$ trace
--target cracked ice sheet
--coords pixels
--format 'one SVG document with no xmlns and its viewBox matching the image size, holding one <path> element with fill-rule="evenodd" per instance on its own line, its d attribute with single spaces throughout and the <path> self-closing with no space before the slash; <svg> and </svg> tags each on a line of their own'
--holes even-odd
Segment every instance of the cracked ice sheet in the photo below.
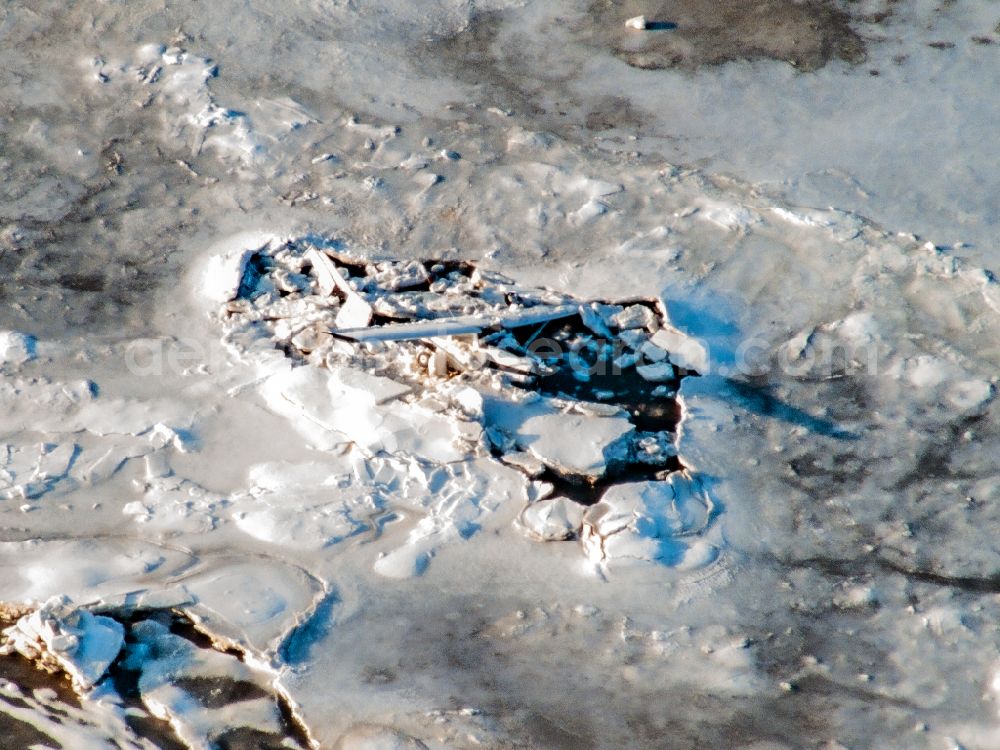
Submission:
<svg viewBox="0 0 1000 750">
<path fill-rule="evenodd" d="M 768 320 L 776 323 L 768 343 L 780 343 L 798 331 L 815 328 L 834 321 L 847 321 L 855 304 L 876 307 L 886 342 L 898 351 L 903 365 L 900 379 L 891 374 L 872 383 L 862 382 L 856 393 L 819 390 L 830 385 L 808 381 L 798 385 L 792 379 L 778 375 L 777 403 L 760 398 L 757 403 L 769 413 L 766 419 L 743 407 L 719 380 L 684 384 L 691 419 L 682 426 L 685 459 L 696 463 L 700 470 L 722 474 L 727 508 L 748 524 L 728 523 L 740 546 L 754 548 L 747 540 L 758 532 L 766 551 L 786 552 L 802 537 L 803 557 L 816 554 L 816 550 L 854 554 L 872 541 L 887 540 L 888 546 L 903 549 L 907 559 L 943 563 L 947 571 L 977 574 L 995 570 L 995 546 L 989 536 L 995 533 L 995 520 L 982 517 L 984 506 L 964 501 L 965 481 L 963 474 L 970 473 L 987 483 L 993 470 L 986 464 L 995 445 L 988 431 L 968 439 L 963 434 L 929 433 L 930 441 L 956 449 L 936 463 L 955 466 L 958 476 L 945 478 L 936 484 L 928 478 L 917 501 L 908 511 L 931 505 L 938 514 L 931 523 L 916 526 L 906 534 L 903 530 L 880 527 L 879 513 L 900 514 L 898 504 L 906 491 L 872 482 L 858 490 L 856 503 L 837 491 L 837 481 L 829 479 L 806 487 L 807 502 L 798 497 L 791 481 L 806 482 L 809 476 L 801 468 L 817 470 L 835 468 L 837 463 L 823 464 L 822 453 L 838 443 L 828 443 L 808 424 L 821 429 L 823 425 L 804 419 L 825 409 L 839 409 L 853 396 L 868 398 L 865 415 L 834 413 L 837 421 L 850 421 L 878 431 L 857 453 L 878 458 L 879 473 L 888 467 L 896 478 L 904 478 L 907 456 L 920 454 L 921 440 L 900 437 L 905 433 L 923 431 L 933 420 L 918 412 L 930 406 L 935 419 L 951 420 L 951 405 L 944 402 L 941 411 L 934 408 L 948 390 L 948 382 L 934 384 L 924 376 L 926 356 L 958 364 L 967 375 L 962 379 L 989 383 L 995 372 L 995 321 L 989 319 L 987 310 L 995 284 L 983 278 L 983 294 L 977 296 L 973 287 L 947 281 L 947 269 L 924 274 L 923 280 L 909 279 L 906 265 L 895 262 L 891 238 L 867 233 L 856 246 L 839 242 L 835 245 L 818 241 L 820 235 L 849 239 L 861 235 L 856 218 L 849 220 L 832 215 L 788 234 L 780 221 L 766 227 L 771 215 L 759 205 L 753 209 L 765 222 L 745 225 L 745 238 L 738 232 L 708 232 L 716 228 L 694 216 L 689 228 L 681 221 L 671 222 L 675 241 L 650 244 L 636 250 L 646 255 L 623 267 L 618 263 L 601 267 L 602 248 L 611 247 L 609 240 L 628 236 L 630 230 L 614 223 L 619 212 L 636 224 L 636 234 L 649 229 L 650 222 L 663 222 L 663 206 L 674 200 L 655 190 L 655 184 L 640 185 L 643 166 L 590 162 L 569 168 L 594 174 L 608 173 L 608 180 L 620 178 L 627 183 L 626 195 L 639 195 L 654 208 L 650 211 L 610 211 L 587 225 L 586 251 L 595 266 L 577 271 L 561 269 L 561 257 L 543 263 L 518 250 L 498 256 L 507 263 L 538 266 L 523 272 L 547 278 L 564 272 L 571 285 L 578 279 L 595 289 L 618 288 L 631 293 L 644 284 L 657 293 L 659 285 L 676 282 L 692 294 L 684 301 L 697 302 L 695 311 L 687 316 L 688 329 L 702 335 L 711 327 L 711 316 L 726 316 L 728 302 L 737 301 L 732 307 L 748 306 L 728 321 L 743 331 L 759 332 Z M 953 625 L 957 617 L 945 618 L 935 609 L 927 615 L 934 625 L 925 632 L 915 614 L 911 629 L 895 640 L 895 662 L 914 665 L 928 675 L 919 683 L 911 678 L 905 690 L 897 683 L 877 688 L 886 694 L 910 699 L 923 693 L 931 700 L 947 701 L 948 691 L 961 691 L 963 682 L 978 689 L 992 675 L 993 663 L 983 667 L 982 642 L 989 639 L 989 630 L 973 631 L 975 616 L 968 618 L 972 607 L 961 602 L 941 603 L 973 625 Z M 485 193 L 484 202 L 496 206 L 497 214 L 509 213 L 517 219 L 505 225 L 499 216 L 483 222 L 467 221 L 456 245 L 495 245 L 501 248 L 509 237 L 518 237 L 529 209 L 508 193 Z M 870 634 L 886 626 L 876 620 L 861 620 L 849 642 L 830 629 L 818 638 L 851 645 L 853 652 L 860 641 L 877 654 L 884 644 Z M 969 700 L 951 700 L 939 714 L 955 726 L 965 722 L 966 730 L 959 726 L 950 733 L 970 732 L 969 707 L 981 704 L 978 695 Z M 547 243 L 553 255 L 563 254 L 575 239 L 539 230 L 524 244 L 529 245 Z M 955 672 L 935 669 L 947 647 L 954 647 L 967 657 L 966 662 L 957 662 Z M 889 588 L 882 609 L 890 617 L 904 619 L 906 597 L 892 598 Z M 637 638 L 637 629 L 631 628 L 621 636 L 648 645 L 650 650 L 665 649 L 664 641 L 648 632 Z M 842 512 L 852 527 L 864 530 L 870 523 L 871 536 L 842 537 L 844 523 L 835 519 L 834 512 Z M 538 636 L 539 650 L 535 652 L 547 665 L 557 661 L 551 640 Z M 689 673 L 701 674 L 714 655 L 724 651 L 717 647 L 702 660 L 692 653 Z M 578 684 L 582 669 L 577 658 L 566 658 L 565 663 L 572 663 L 575 671 L 561 674 L 567 685 Z M 430 608 L 424 622 L 440 616 L 445 608 L 440 593 L 425 591 L 438 605 Z M 580 206 L 586 196 L 576 196 L 551 212 L 557 218 Z M 609 603 L 609 612 L 636 608 L 628 594 L 620 593 L 621 600 Z M 530 179 L 512 188 L 524 193 L 530 206 L 541 202 L 533 197 Z M 857 277 L 851 275 L 858 266 L 858 246 L 873 250 Z M 528 569 L 518 569 L 524 574 L 518 585 L 532 580 L 533 596 L 544 590 Z M 567 159 L 566 152 L 555 142 L 544 158 L 554 161 Z M 995 500 L 988 485 L 968 495 L 979 502 Z M 753 197 L 733 195 L 722 202 L 730 206 L 752 205 Z M 845 670 L 836 677 L 856 692 L 857 676 Z M 717 618 L 724 619 L 728 595 L 724 592 L 716 597 Z M 656 264 L 657 252 L 674 258 L 675 270 Z M 695 614 L 688 611 L 662 619 L 687 622 L 698 620 Z M 441 221 L 424 221 L 437 244 L 440 236 Z M 781 409 L 782 398 L 807 414 L 798 414 L 799 424 L 789 423 L 788 418 L 797 418 L 793 409 Z M 475 193 L 476 185 L 461 178 L 455 181 L 465 194 Z M 872 413 L 891 401 L 896 411 L 888 417 Z M 993 747 L 997 743 L 973 738 L 964 742 L 970 746 Z M 622 694 L 639 695 L 634 683 L 622 682 Z M 800 469 L 787 485 L 775 478 L 785 478 L 792 464 Z M 738 588 L 753 587 L 747 580 L 762 572 L 754 566 Z M 903 244 L 903 254 L 921 256 L 920 247 Z M 369 204 L 377 222 L 388 217 L 376 210 L 377 195 Z M 495 569 L 501 571 L 511 555 L 497 555 Z M 808 614 L 811 620 L 829 620 L 827 610 Z M 812 589 L 800 585 L 793 597 L 807 597 Z M 988 418 L 978 428 L 991 423 L 988 400 L 980 405 Z M 687 76 L 676 83 L 686 88 L 698 84 Z M 492 176 L 488 170 L 481 170 L 479 180 L 488 185 Z M 837 461 L 848 462 L 851 474 L 850 452 L 839 453 Z M 495 580 L 483 581 L 483 590 L 495 592 Z M 474 571 L 482 562 L 470 556 L 467 568 Z M 546 223 L 538 211 L 539 226 L 559 226 L 559 221 Z M 928 598 L 927 607 L 939 604 L 918 588 L 916 593 Z M 683 284 L 703 284 L 701 300 L 698 292 Z M 547 600 L 557 601 L 567 594 L 554 591 Z M 595 706 L 605 705 L 602 699 L 575 704 Z M 809 86 L 815 78 L 800 76 L 801 86 Z M 788 693 L 787 700 L 805 700 L 802 690 L 795 696 Z M 937 732 L 931 732 L 927 743 L 942 741 Z M 894 709 L 884 704 L 879 709 L 880 718 Z M 371 633 L 359 633 L 358 643 L 374 637 Z M 911 161 L 917 171 L 924 169 L 921 158 Z M 353 653 L 351 641 L 345 641 L 342 652 Z M 551 143 L 554 138 L 541 136 L 532 142 Z M 745 75 L 741 66 L 731 66 L 734 75 Z M 532 554 L 527 547 L 516 547 L 526 558 Z M 752 435 L 759 430 L 765 438 L 756 443 Z M 726 686 L 725 680 L 710 680 L 706 684 Z M 421 237 L 421 221 L 410 236 Z M 739 657 L 745 649 L 724 649 Z M 717 97 L 708 96 L 704 100 L 714 107 Z M 935 639 L 947 638 L 935 651 Z M 463 210 L 468 214 L 476 214 L 466 203 Z M 790 508 L 787 518 L 781 515 L 781 508 Z M 839 69 L 835 73 L 838 85 L 843 76 Z M 891 499 L 892 504 L 881 504 L 880 497 Z M 743 469 L 742 461 L 758 463 Z M 383 642 L 395 643 L 386 632 Z M 914 684 L 926 686 L 924 691 L 913 689 Z M 929 50 L 924 55 L 940 55 L 937 50 Z M 947 312 L 935 320 L 935 310 Z M 737 427 L 733 421 L 739 415 L 742 426 Z M 391 107 L 379 104 L 392 117 Z M 783 143 L 788 134 L 784 127 L 781 134 Z M 954 350 L 938 348 L 945 342 Z M 980 651 L 970 645 L 978 639 Z M 792 620 L 787 627 L 804 624 Z M 123 232 L 125 241 L 131 241 L 130 234 Z M 865 510 L 870 503 L 878 512 Z M 813 340 L 822 341 L 823 330 Z M 358 661 L 358 673 L 366 665 Z M 913 386 L 913 373 L 920 385 Z M 322 675 L 313 686 L 320 687 Z M 609 230 L 600 226 L 606 220 Z M 951 508 L 954 499 L 959 510 Z M 440 189 L 448 190 L 448 181 Z M 929 314 L 921 317 L 921 308 Z M 442 657 L 442 669 L 448 662 Z M 954 153 L 951 148 L 940 153 Z M 984 609 L 984 619 L 991 613 Z M 763 659 L 768 656 L 763 645 Z M 410 662 L 414 672 L 419 667 Z M 423 646 L 434 645 L 431 639 Z"/>
<path fill-rule="evenodd" d="M 234 559 L 223 557 L 205 560 L 201 568 L 183 581 L 185 591 L 190 593 L 193 603 L 184 608 L 185 613 L 222 643 L 231 642 L 243 647 L 266 663 L 273 658 L 290 633 L 327 592 L 324 583 L 301 567 L 278 559 L 248 555 Z"/>
<path fill-rule="evenodd" d="M 78 450 L 76 444 L 70 442 L 61 444 L 43 443 L 33 446 L 18 447 L 13 445 L 0 445 L 0 497 L 8 500 L 17 499 L 34 499 L 42 495 L 67 476 Z"/>
<path fill-rule="evenodd" d="M 730 439 L 733 433 L 728 430 L 714 434 L 720 425 L 726 425 L 731 416 L 731 410 L 722 405 L 716 414 L 710 414 L 700 408 L 699 401 L 706 393 L 711 397 L 716 397 L 721 384 L 717 381 L 706 380 L 701 383 L 693 382 L 682 385 L 682 391 L 690 391 L 692 386 L 696 385 L 705 387 L 696 389 L 690 402 L 692 415 L 692 419 L 682 424 L 683 435 L 681 444 L 686 458 L 690 456 L 697 461 L 700 468 L 727 465 L 728 457 L 717 451 L 710 461 L 704 460 L 704 456 L 691 449 L 693 439 L 700 436 L 705 442 L 718 446 L 724 442 L 726 452 L 731 451 L 735 441 Z M 868 336 L 873 335 L 874 328 L 863 320 L 843 318 L 846 322 L 835 326 L 836 330 L 843 330 L 858 336 Z M 932 389 L 937 387 L 933 380 L 922 376 L 918 378 L 923 387 Z M 742 497 L 745 501 L 747 495 L 729 494 L 732 501 L 731 506 Z M 932 278 L 925 283 L 933 285 L 941 282 Z M 233 587 L 223 587 L 219 590 L 225 592 L 232 591 Z M 913 350 L 914 356 L 920 356 L 917 351 Z M 399 467 L 392 467 L 395 472 Z M 904 370 L 903 375 L 909 377 Z M 898 379 L 893 374 L 893 380 Z M 910 380 L 905 381 L 912 384 Z"/>
</svg>

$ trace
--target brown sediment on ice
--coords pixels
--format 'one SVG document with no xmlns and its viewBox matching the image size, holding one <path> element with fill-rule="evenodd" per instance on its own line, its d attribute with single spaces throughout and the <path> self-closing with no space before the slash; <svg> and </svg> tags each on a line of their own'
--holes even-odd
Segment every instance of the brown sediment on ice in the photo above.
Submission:
<svg viewBox="0 0 1000 750">
<path fill-rule="evenodd" d="M 588 22 L 582 29 L 583 33 L 633 67 L 648 69 L 676 68 L 689 70 L 740 60 L 771 59 L 785 61 L 802 71 L 816 71 L 835 59 L 858 65 L 866 59 L 865 41 L 852 27 L 850 14 L 837 3 L 820 1 L 800 2 L 793 0 L 660 0 L 628 0 L 624 2 L 597 0 L 588 8 Z M 645 29 L 626 27 L 626 20 L 642 15 L 647 21 Z"/>
</svg>

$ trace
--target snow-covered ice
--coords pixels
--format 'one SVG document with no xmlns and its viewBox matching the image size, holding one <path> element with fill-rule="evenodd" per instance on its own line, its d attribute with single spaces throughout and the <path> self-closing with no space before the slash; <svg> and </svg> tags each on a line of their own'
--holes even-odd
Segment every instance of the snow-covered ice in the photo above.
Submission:
<svg viewBox="0 0 1000 750">
<path fill-rule="evenodd" d="M 839 2 L 524 3 L 379 0 L 372 4 L 63 6 L 11 4 L 0 12 L 0 589 L 7 651 L 0 659 L 0 724 L 11 747 L 150 748 L 171 740 L 188 746 L 443 747 L 997 747 L 998 400 L 1000 293 L 995 267 L 996 105 L 986 93 L 1000 63 L 997 14 L 990 4 Z M 23 670 L 33 660 L 72 679 Z"/>
</svg>

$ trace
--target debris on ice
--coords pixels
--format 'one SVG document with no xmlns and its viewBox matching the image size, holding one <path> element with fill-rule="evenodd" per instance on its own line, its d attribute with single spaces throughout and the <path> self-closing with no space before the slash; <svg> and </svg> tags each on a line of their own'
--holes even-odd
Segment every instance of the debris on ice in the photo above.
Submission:
<svg viewBox="0 0 1000 750">
<path fill-rule="evenodd" d="M 528 286 L 462 260 L 373 260 L 331 244 L 297 239 L 271 241 L 246 257 L 234 256 L 243 276 L 220 308 L 225 342 L 237 354 L 260 346 L 263 334 L 291 360 L 283 367 L 269 367 L 259 389 L 269 409 L 289 419 L 314 449 L 352 456 L 354 473 L 343 472 L 318 486 L 290 491 L 257 487 L 229 498 L 228 514 L 240 530 L 268 544 L 315 549 L 344 541 L 373 527 L 366 519 L 409 507 L 423 514 L 400 548 L 382 553 L 374 568 L 385 576 L 404 577 L 419 574 L 441 544 L 475 533 L 483 516 L 503 503 L 531 501 L 520 520 L 536 539 L 575 536 L 582 510 L 569 498 L 549 498 L 553 485 L 534 481 L 548 471 L 572 483 L 613 482 L 627 466 L 669 472 L 677 469 L 672 400 L 685 370 L 704 365 L 704 348 L 669 326 L 660 300 L 581 300 L 568 293 Z M 593 199 L 623 190 L 621 185 L 580 177 L 562 177 L 568 190 L 581 192 Z M 638 430 L 632 418 L 641 414 L 651 423 Z"/>
</svg>

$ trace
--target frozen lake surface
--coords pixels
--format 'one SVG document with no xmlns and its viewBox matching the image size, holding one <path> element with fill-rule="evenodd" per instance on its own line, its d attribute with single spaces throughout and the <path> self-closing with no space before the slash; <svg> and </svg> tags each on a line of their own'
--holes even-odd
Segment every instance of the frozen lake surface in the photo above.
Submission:
<svg viewBox="0 0 1000 750">
<path fill-rule="evenodd" d="M 1000 742 L 1000 441 L 996 397 L 1000 333 L 997 232 L 1000 8 L 988 2 L 703 2 L 305 2 L 279 7 L 237 3 L 7 3 L 0 11 L 0 562 L 0 734 L 4 747 L 141 748 L 995 748 Z"/>
</svg>

